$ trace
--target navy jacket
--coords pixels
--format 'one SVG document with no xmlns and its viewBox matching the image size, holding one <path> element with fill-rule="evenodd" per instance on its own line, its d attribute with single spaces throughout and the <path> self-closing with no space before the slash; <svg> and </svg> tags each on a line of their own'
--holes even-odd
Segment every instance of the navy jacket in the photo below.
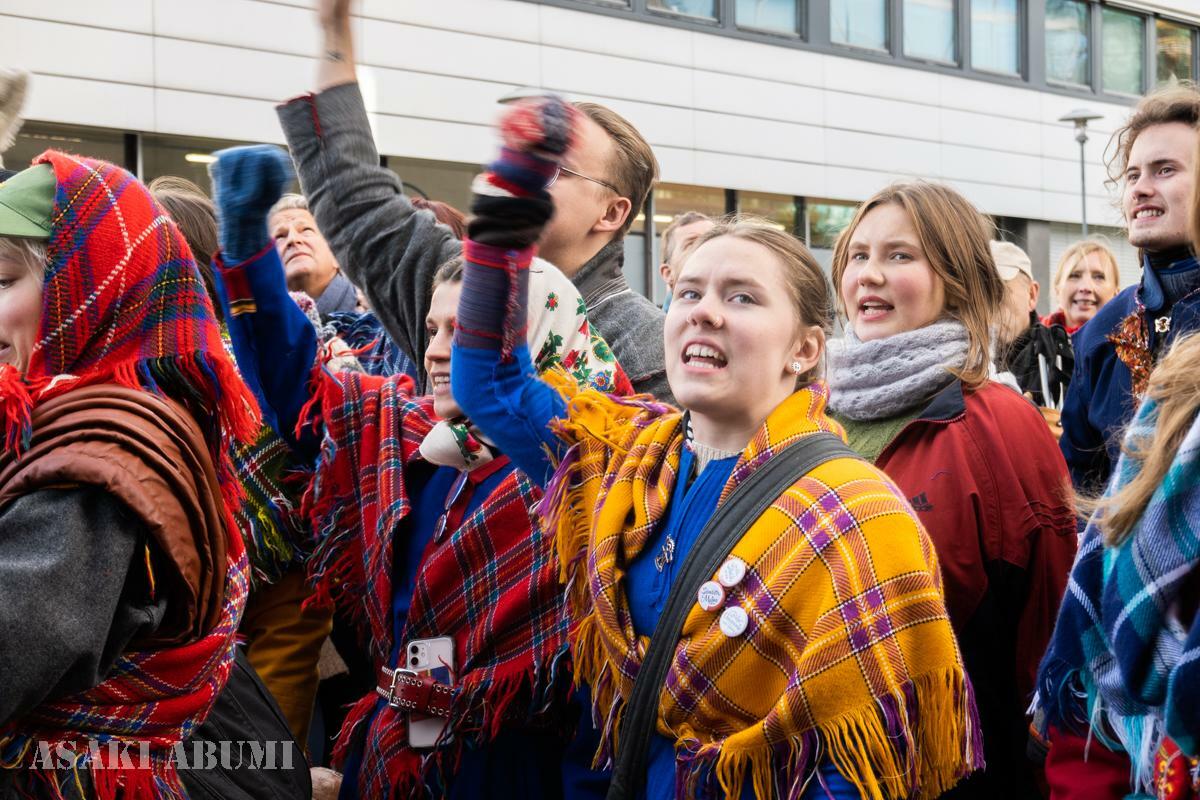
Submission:
<svg viewBox="0 0 1200 800">
<path fill-rule="evenodd" d="M 1126 288 L 1108 303 L 1073 336 L 1075 368 L 1062 411 L 1063 433 L 1060 444 L 1076 489 L 1095 493 L 1104 488 L 1119 455 L 1123 429 L 1135 411 L 1138 399 L 1133 397 L 1131 372 L 1118 357 L 1109 337 L 1136 308 L 1139 298 L 1147 310 L 1149 338 L 1152 352 L 1159 354 L 1179 336 L 1200 330 L 1200 292 L 1195 292 L 1178 301 L 1166 315 L 1170 318 L 1169 330 L 1164 334 L 1156 332 L 1155 322 L 1165 304 L 1162 289 L 1147 259 L 1143 265 L 1143 279 L 1139 285 Z"/>
</svg>

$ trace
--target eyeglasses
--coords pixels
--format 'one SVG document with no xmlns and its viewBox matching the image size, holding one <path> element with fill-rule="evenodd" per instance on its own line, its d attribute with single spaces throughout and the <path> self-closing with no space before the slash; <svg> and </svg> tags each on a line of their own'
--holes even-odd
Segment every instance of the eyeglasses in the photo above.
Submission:
<svg viewBox="0 0 1200 800">
<path fill-rule="evenodd" d="M 553 175 L 546 185 L 547 189 L 554 185 L 562 173 L 566 173 L 579 178 L 590 181 L 605 187 L 611 190 L 619 196 L 624 194 L 612 184 L 602 180 L 588 176 L 565 167 L 561 165 L 558 165 Z"/>
</svg>

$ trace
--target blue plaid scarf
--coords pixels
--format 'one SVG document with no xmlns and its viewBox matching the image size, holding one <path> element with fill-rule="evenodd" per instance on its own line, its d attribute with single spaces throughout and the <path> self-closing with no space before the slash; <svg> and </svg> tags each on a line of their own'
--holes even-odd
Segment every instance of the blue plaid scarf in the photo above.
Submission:
<svg viewBox="0 0 1200 800">
<path fill-rule="evenodd" d="M 1169 470 L 1130 536 L 1118 547 L 1106 548 L 1094 518 L 1084 533 L 1052 640 L 1040 669 L 1038 701 L 1048 724 L 1079 730 L 1088 728 L 1109 746 L 1128 751 L 1134 763 L 1136 783 L 1149 789 L 1155 753 L 1165 736 L 1171 738 L 1185 754 L 1196 755 L 1200 735 L 1200 623 L 1186 629 L 1172 612 L 1200 559 L 1200 423 L 1195 423 L 1185 438 Z M 1158 406 L 1150 399 L 1139 410 L 1126 436 L 1126 447 L 1149 441 L 1155 430 Z M 1110 498 L 1140 472 L 1142 462 L 1122 454 L 1107 492 Z"/>
</svg>

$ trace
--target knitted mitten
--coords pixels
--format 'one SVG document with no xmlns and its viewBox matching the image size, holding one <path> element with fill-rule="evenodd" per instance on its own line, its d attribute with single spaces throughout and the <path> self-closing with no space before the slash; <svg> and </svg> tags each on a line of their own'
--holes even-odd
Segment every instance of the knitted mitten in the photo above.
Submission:
<svg viewBox="0 0 1200 800">
<path fill-rule="evenodd" d="M 534 254 L 534 245 L 554 211 L 546 186 L 555 175 L 560 158 L 570 149 L 575 133 L 579 111 L 558 97 L 550 96 L 527 100 L 509 109 L 498 124 L 503 144 L 498 158 L 473 183 L 472 219 L 468 226 L 468 239 L 464 242 L 465 272 L 456 330 L 456 343 L 475 348 L 498 348 L 506 359 L 518 342 L 524 341 L 527 315 L 528 268 Z"/>
<path fill-rule="evenodd" d="M 293 171 L 290 159 L 285 151 L 273 145 L 255 145 L 225 149 L 215 153 L 217 160 L 209 166 L 219 227 L 219 241 L 225 263 L 232 265 L 244 262 L 255 256 L 272 242 L 267 226 L 267 214 L 292 180 Z"/>
<path fill-rule="evenodd" d="M 527 248 L 536 241 L 554 211 L 546 185 L 555 175 L 559 162 L 571 146 L 580 112 L 557 96 L 547 96 L 524 101 L 509 109 L 501 119 L 498 126 L 503 142 L 499 155 L 473 183 L 472 220 L 468 227 L 468 237 L 476 243 L 515 249 Z"/>
</svg>

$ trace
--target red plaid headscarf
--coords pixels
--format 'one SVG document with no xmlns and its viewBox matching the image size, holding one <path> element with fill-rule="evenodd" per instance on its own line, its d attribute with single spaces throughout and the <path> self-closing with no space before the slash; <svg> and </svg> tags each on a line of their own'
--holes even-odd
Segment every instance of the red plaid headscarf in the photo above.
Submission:
<svg viewBox="0 0 1200 800">
<path fill-rule="evenodd" d="M 85 754 L 75 769 L 91 770 L 94 789 L 100 798 L 172 798 L 186 796 L 169 758 L 171 747 L 184 739 L 207 716 L 232 667 L 234 638 L 246 597 L 247 569 L 244 547 L 232 516 L 240 489 L 229 467 L 228 444 L 252 440 L 258 425 L 257 406 L 222 345 L 218 325 L 193 258 L 179 230 L 136 177 L 115 165 L 48 150 L 34 161 L 52 165 L 57 185 L 44 279 L 39 335 L 24 375 L 10 365 L 0 366 L 0 455 L 31 457 L 32 415 L 46 404 L 81 387 L 110 384 L 169 398 L 182 406 L 203 435 L 209 453 L 192 452 L 192 462 L 177 465 L 197 482 L 197 491 L 204 492 L 204 461 L 214 464 L 220 488 L 206 484 L 223 497 L 207 535 L 226 538 L 223 595 L 212 599 L 221 607 L 210 626 L 178 644 L 122 653 L 103 683 L 83 692 L 46 702 L 0 730 L 0 767 L 30 770 L 18 783 L 28 786 L 42 780 L 53 797 L 62 793 L 52 773 L 32 768 L 38 742 L 69 742 L 106 741 L 149 744 L 154 762 L 150 769 L 91 762 Z M 201 519 L 191 526 L 198 540 Z"/>
<path fill-rule="evenodd" d="M 253 441 L 258 413 L 252 396 L 223 347 L 213 309 L 188 246 L 178 228 L 141 183 L 126 170 L 108 163 L 50 150 L 36 158 L 34 164 L 49 163 L 54 169 L 57 185 L 44 281 L 39 337 L 23 376 L 10 365 L 0 366 L 0 423 L 4 424 L 4 448 L 20 450 L 28 440 L 31 411 L 36 404 L 85 384 L 111 383 L 166 395 L 188 407 L 208 437 L 215 462 L 226 465 L 219 446 L 222 439 Z"/>
</svg>

